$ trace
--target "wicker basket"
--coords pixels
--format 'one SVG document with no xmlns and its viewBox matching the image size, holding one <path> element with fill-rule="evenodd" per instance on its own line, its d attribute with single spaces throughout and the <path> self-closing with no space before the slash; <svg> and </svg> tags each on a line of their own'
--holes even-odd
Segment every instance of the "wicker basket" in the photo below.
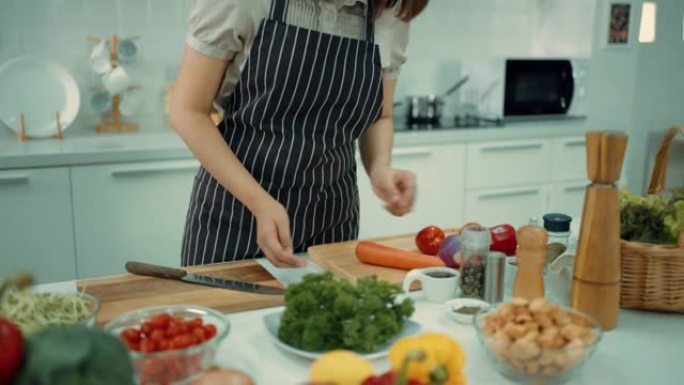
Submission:
<svg viewBox="0 0 684 385">
<path fill-rule="evenodd" d="M 684 230 L 677 245 L 656 245 L 625 241 L 621 241 L 621 307 L 660 311 L 684 313 Z M 671 142 L 680 132 L 684 133 L 684 126 L 678 126 L 668 130 L 662 140 L 657 155 L 649 187 L 648 194 L 660 194 L 665 186 L 665 175 L 667 167 L 667 157 Z"/>
</svg>

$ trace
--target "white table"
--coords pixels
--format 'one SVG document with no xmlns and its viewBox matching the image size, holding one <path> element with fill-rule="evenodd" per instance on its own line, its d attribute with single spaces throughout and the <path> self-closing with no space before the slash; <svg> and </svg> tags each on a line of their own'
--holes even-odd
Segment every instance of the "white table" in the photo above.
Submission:
<svg viewBox="0 0 684 385">
<path fill-rule="evenodd" d="M 606 332 L 594 356 L 570 385 L 612 385 L 665 385 L 684 384 L 684 315 L 622 310 L 620 314 L 620 324 L 617 330 Z M 289 354 L 276 347 L 267 332 L 262 321 L 263 316 L 282 308 L 272 308 L 226 315 L 232 326 L 229 335 L 220 346 L 217 359 L 220 366 L 240 368 L 253 376 L 259 385 L 296 385 L 306 382 L 310 361 Z M 418 293 L 415 297 L 416 303 L 416 312 L 413 319 L 422 325 L 424 331 L 437 331 L 449 334 L 459 342 L 468 355 L 466 373 L 469 385 L 488 385 L 513 384 L 497 374 L 479 344 L 472 326 L 457 324 L 448 317 L 446 306 L 426 303 Z M 76 291 L 76 282 L 66 282 L 42 286 L 37 289 L 51 291 Z M 387 370 L 387 361 L 380 359 L 372 362 L 378 371 Z"/>
</svg>

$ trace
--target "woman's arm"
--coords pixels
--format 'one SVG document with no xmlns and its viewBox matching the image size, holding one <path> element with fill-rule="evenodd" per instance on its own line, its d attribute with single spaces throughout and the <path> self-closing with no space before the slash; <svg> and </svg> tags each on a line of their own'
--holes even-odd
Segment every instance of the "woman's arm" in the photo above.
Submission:
<svg viewBox="0 0 684 385">
<path fill-rule="evenodd" d="M 387 80 L 383 82 L 384 104 L 380 118 L 364 132 L 360 139 L 360 152 L 365 169 L 369 176 L 375 194 L 386 203 L 387 210 L 394 215 L 401 216 L 411 211 L 415 196 L 415 176 L 410 171 L 391 169 L 391 158 L 394 132 L 393 123 L 393 106 L 396 84 L 396 80 Z"/>
<path fill-rule="evenodd" d="M 293 256 L 288 214 L 282 205 L 269 195 L 260 185 L 237 158 L 211 120 L 209 114 L 216 94 L 218 90 L 229 62 L 208 57 L 188 47 L 185 51 L 171 102 L 170 120 L 173 127 L 208 172 L 228 191 L 247 207 L 257 219 L 257 241 L 265 255 L 277 266 L 301 266 L 304 262 Z"/>
</svg>

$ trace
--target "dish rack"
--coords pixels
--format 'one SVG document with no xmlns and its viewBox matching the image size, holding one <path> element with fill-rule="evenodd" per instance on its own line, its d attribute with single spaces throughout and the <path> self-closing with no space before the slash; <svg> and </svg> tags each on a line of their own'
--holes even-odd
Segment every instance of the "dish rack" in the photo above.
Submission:
<svg viewBox="0 0 684 385">
<path fill-rule="evenodd" d="M 24 113 L 22 111 L 19 118 L 19 129 L 17 135 L 17 140 L 23 142 L 28 140 L 32 138 L 26 134 L 26 126 Z M 56 133 L 52 137 L 59 140 L 63 139 L 63 133 L 62 126 L 60 118 L 60 113 L 56 111 L 55 117 L 56 129 Z"/>
</svg>

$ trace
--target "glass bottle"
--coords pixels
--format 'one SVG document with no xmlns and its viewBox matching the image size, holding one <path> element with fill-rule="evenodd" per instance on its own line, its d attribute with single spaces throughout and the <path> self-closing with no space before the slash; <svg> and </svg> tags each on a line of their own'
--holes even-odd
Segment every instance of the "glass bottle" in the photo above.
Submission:
<svg viewBox="0 0 684 385">
<path fill-rule="evenodd" d="M 551 213 L 543 216 L 544 229 L 548 232 L 548 243 L 547 248 L 548 250 L 547 263 L 551 263 L 567 251 L 569 245 L 569 241 L 571 233 L 570 229 L 572 218 L 568 215 L 557 213 Z"/>
<path fill-rule="evenodd" d="M 461 259 L 461 271 L 460 280 L 461 296 L 469 298 L 484 299 L 485 279 L 485 269 L 486 259 L 489 252 L 491 241 L 491 236 L 488 228 L 482 227 L 466 227 L 461 234 L 463 245 L 463 249 Z"/>
</svg>

